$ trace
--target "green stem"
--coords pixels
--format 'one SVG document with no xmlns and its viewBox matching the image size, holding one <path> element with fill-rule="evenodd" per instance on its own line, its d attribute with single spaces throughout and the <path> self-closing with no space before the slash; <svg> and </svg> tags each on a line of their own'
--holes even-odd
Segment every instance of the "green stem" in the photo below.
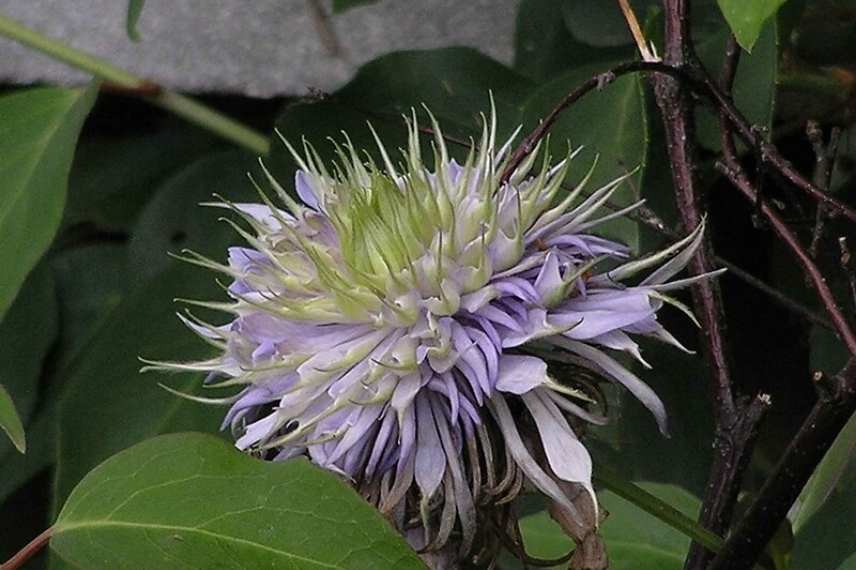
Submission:
<svg viewBox="0 0 856 570">
<path fill-rule="evenodd" d="M 640 487 L 623 479 L 613 470 L 602 465 L 597 466 L 593 478 L 595 482 L 599 483 L 617 495 L 632 503 L 713 552 L 718 552 L 722 547 L 724 543 L 723 539 L 712 532 L 702 527 L 695 521 Z"/>
<path fill-rule="evenodd" d="M 59 41 L 47 37 L 23 25 L 0 14 L 0 34 L 74 67 L 87 72 L 118 87 L 139 93 L 144 99 L 169 111 L 197 125 L 260 155 L 266 155 L 269 149 L 268 138 L 251 128 L 236 121 L 201 103 L 175 92 L 165 89 L 108 62 L 71 47 Z"/>
</svg>

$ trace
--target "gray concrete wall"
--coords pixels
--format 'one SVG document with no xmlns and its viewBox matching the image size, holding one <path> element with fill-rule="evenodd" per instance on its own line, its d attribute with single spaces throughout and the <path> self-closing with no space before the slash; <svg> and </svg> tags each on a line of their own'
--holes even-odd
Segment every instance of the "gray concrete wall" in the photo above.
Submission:
<svg viewBox="0 0 856 570">
<path fill-rule="evenodd" d="M 0 0 L 0 12 L 41 32 L 109 60 L 122 67 L 173 88 L 186 91 L 243 93 L 251 96 L 302 95 L 313 89 L 330 91 L 346 82 L 361 64 L 381 54 L 402 49 L 420 49 L 454 45 L 474 47 L 494 58 L 509 64 L 512 56 L 514 23 L 519 0 L 386 0 L 325 18 L 318 17 L 316 7 L 330 14 L 329 0 L 147 0 L 138 26 L 143 41 L 133 44 L 125 33 L 126 0 Z M 86 81 L 86 76 L 0 37 L 0 82 L 25 83 L 37 81 L 76 83 Z"/>
</svg>

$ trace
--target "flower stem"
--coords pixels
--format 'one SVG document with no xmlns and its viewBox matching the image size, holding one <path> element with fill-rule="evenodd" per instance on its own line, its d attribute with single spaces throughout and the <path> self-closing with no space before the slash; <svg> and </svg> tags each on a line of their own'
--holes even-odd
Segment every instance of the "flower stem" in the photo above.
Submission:
<svg viewBox="0 0 856 570">
<path fill-rule="evenodd" d="M 45 36 L 0 13 L 0 35 L 7 37 L 105 81 L 115 88 L 136 95 L 197 125 L 260 155 L 268 154 L 269 144 L 267 137 L 247 126 L 195 100 L 164 88 L 129 72 L 106 61 L 71 47 L 57 40 Z"/>
<path fill-rule="evenodd" d="M 596 467 L 593 478 L 595 482 L 599 483 L 612 492 L 635 505 L 713 552 L 718 552 L 722 547 L 724 543 L 723 539 L 710 531 L 702 527 L 695 521 L 637 485 L 623 479 L 613 470 L 601 464 Z"/>
</svg>

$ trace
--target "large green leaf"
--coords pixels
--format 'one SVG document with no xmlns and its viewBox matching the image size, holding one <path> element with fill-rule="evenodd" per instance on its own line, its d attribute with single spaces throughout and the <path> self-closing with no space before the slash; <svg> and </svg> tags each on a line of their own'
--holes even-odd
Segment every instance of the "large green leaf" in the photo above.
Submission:
<svg viewBox="0 0 856 570">
<path fill-rule="evenodd" d="M 734 103 L 752 124 L 770 130 L 773 124 L 778 66 L 778 29 L 775 19 L 771 19 L 762 29 L 754 50 L 751 54 L 742 53 L 734 83 L 733 91 Z M 699 57 L 707 68 L 717 73 L 722 64 L 725 47 L 729 34 L 719 15 L 710 10 L 702 10 L 698 17 L 694 18 L 694 32 L 697 38 L 696 47 Z M 698 134 L 701 144 L 715 151 L 720 148 L 719 117 L 705 107 L 700 107 L 698 114 Z"/>
<path fill-rule="evenodd" d="M 561 3 L 565 24 L 575 39 L 585 44 L 602 48 L 620 46 L 634 43 L 626 20 L 622 13 L 618 2 L 604 2 L 600 0 L 576 0 Z M 630 5 L 637 17 L 644 19 L 647 10 L 661 4 L 656 0 L 631 0 Z"/>
<path fill-rule="evenodd" d="M 27 275 L 50 244 L 59 225 L 66 197 L 68 177 L 78 135 L 81 127 L 96 97 L 97 86 L 86 89 L 39 88 L 26 90 L 0 98 L 0 178 L 3 182 L 0 186 L 0 306 L 0 320 L 9 307 Z"/>
<path fill-rule="evenodd" d="M 228 443 L 203 434 L 177 434 L 151 439 L 116 455 L 97 467 L 77 486 L 60 513 L 50 546 L 73 565 L 93 570 L 199 568 L 353 568 L 399 569 L 424 567 L 393 528 L 367 503 L 335 476 L 300 459 L 281 462 L 263 462 L 240 453 Z"/>
<path fill-rule="evenodd" d="M 589 189 L 594 189 L 638 167 L 640 171 L 634 174 L 612 198 L 618 204 L 627 205 L 639 199 L 642 171 L 646 162 L 648 137 L 644 98 L 639 79 L 634 76 L 623 76 L 601 89 L 590 94 L 562 113 L 550 132 L 550 150 L 555 160 L 565 156 L 570 145 L 585 147 L 571 168 L 566 182 L 573 183 L 581 179 L 595 158 L 599 156 L 597 168 L 589 183 Z M 566 73 L 536 90 L 525 102 L 522 115 L 526 133 L 536 126 L 564 96 L 592 76 L 609 68 L 609 63 L 585 66 Z M 603 225 L 601 230 L 604 235 L 621 240 L 634 248 L 638 248 L 638 231 L 635 223 L 627 219 L 619 219 Z"/>
<path fill-rule="evenodd" d="M 795 535 L 793 554 L 793 567 L 837 568 L 839 564 L 848 565 L 843 560 L 856 554 L 856 527 L 842 522 L 856 520 L 856 497 L 853 492 L 856 481 L 856 414 L 850 419 L 816 469 L 800 496 L 799 507 L 792 521 Z M 815 326 L 811 335 L 811 368 L 831 375 L 836 373 L 847 359 L 847 352 L 840 341 L 829 331 Z"/>
<path fill-rule="evenodd" d="M 24 428 L 22 422 L 9 393 L 1 383 L 0 386 L 0 427 L 6 434 L 17 450 L 22 453 L 26 453 L 26 440 Z"/>
<path fill-rule="evenodd" d="M 61 384 L 63 376 L 68 373 L 73 360 L 81 355 L 84 348 L 112 311 L 118 306 L 128 289 L 127 248 L 125 244 L 106 243 L 86 246 L 64 251 L 52 256 L 50 263 L 55 275 L 60 306 L 60 338 L 54 382 Z"/>
<path fill-rule="evenodd" d="M 837 570 L 856 570 L 856 553 L 855 553 L 843 562 L 841 566 L 839 566 Z"/>
<path fill-rule="evenodd" d="M 48 402 L 44 410 L 39 411 L 27 425 L 27 449 L 24 455 L 10 451 L 0 458 L 3 476 L 0 480 L 0 506 L 11 495 L 22 486 L 53 463 L 55 455 L 56 425 L 56 402 Z"/>
<path fill-rule="evenodd" d="M 820 464 L 815 471 L 800 496 L 800 507 L 793 523 L 794 532 L 798 533 L 805 525 L 810 524 L 812 518 L 836 492 L 847 491 L 839 488 L 848 470 L 856 468 L 856 414 L 848 422 L 840 433 Z"/>
<path fill-rule="evenodd" d="M 517 125 L 519 104 L 533 85 L 529 80 L 491 59 L 470 48 L 445 48 L 433 50 L 396 52 L 381 57 L 363 66 L 352 81 L 325 100 L 313 103 L 304 102 L 287 107 L 276 123 L 277 130 L 298 149 L 302 138 L 311 143 L 325 161 L 334 158 L 333 147 L 328 138 L 343 141 L 342 131 L 346 132 L 357 149 L 364 151 L 379 161 L 376 144 L 366 124 L 370 122 L 393 157 L 398 157 L 394 149 L 407 147 L 407 129 L 402 115 L 408 115 L 415 109 L 423 126 L 429 124 L 421 105 L 425 104 L 437 118 L 445 134 L 468 145 L 469 139 L 481 131 L 481 116 L 489 114 L 491 92 L 496 103 L 500 137 L 510 134 Z M 291 189 L 296 165 L 283 145 L 274 140 L 269 164 L 282 185 Z M 460 159 L 465 155 L 465 147 L 448 141 L 450 153 Z M 424 157 L 430 162 L 431 153 L 427 143 L 433 139 L 427 132 L 423 138 Z"/>
<path fill-rule="evenodd" d="M 634 57 L 634 47 L 621 41 L 613 47 L 594 47 L 575 37 L 569 28 L 588 31 L 586 22 L 577 19 L 577 13 L 586 14 L 584 5 L 582 10 L 577 1 L 560 2 L 555 0 L 524 0 L 519 4 L 516 21 L 515 36 L 514 70 L 539 82 L 550 80 L 564 72 L 593 62 L 625 60 Z M 587 0 L 584 4 L 591 9 L 593 3 L 598 11 L 603 10 L 611 13 L 617 4 L 598 0 Z M 587 15 L 585 19 L 590 23 L 590 19 Z"/>
<path fill-rule="evenodd" d="M 140 356 L 168 360 L 190 360 L 207 356 L 206 346 L 183 326 L 174 314 L 179 308 L 172 301 L 177 297 L 213 298 L 222 293 L 207 272 L 181 264 L 177 264 L 139 286 L 124 299 L 98 331 L 66 380 L 59 408 L 59 429 L 57 434 L 56 499 L 60 504 L 77 482 L 94 466 L 116 452 L 151 436 L 172 431 L 197 430 L 216 431 L 221 413 L 220 409 L 190 402 L 166 392 L 157 382 L 166 382 L 182 391 L 190 391 L 202 383 L 199 375 L 185 375 L 175 378 L 152 374 L 140 375 Z"/>
<path fill-rule="evenodd" d="M 21 417 L 27 436 L 27 452 L 25 456 L 16 453 L 12 446 L 0 437 L 0 463 L 3 475 L 0 479 L 0 503 L 7 496 L 46 465 L 46 459 L 53 455 L 44 443 L 52 441 L 52 436 L 46 440 L 43 416 L 47 408 L 52 408 L 50 401 L 38 408 L 38 396 L 44 388 L 42 381 L 43 371 L 52 364 L 47 357 L 55 343 L 58 325 L 58 310 L 55 284 L 49 265 L 41 262 L 29 275 L 21 291 L 0 326 L 0 381 L 9 391 Z"/>
<path fill-rule="evenodd" d="M 397 52 L 383 56 L 363 66 L 352 81 L 332 96 L 335 101 L 360 110 L 376 125 L 383 120 L 398 125 L 403 125 L 402 114 L 409 115 L 413 107 L 421 114 L 421 107 L 424 103 L 440 121 L 445 132 L 465 138 L 481 131 L 481 115 L 489 113 L 489 92 L 494 94 L 502 134 L 509 133 L 517 125 L 512 123 L 518 105 L 532 86 L 530 81 L 494 60 L 470 48 L 443 48 L 434 50 Z"/>
<path fill-rule="evenodd" d="M 765 22 L 773 16 L 785 0 L 717 0 L 721 10 L 739 44 L 747 51 L 751 52 Z"/>
<path fill-rule="evenodd" d="M 45 364 L 44 360 L 56 338 L 57 332 L 58 310 L 54 280 L 49 267 L 43 263 L 37 266 L 27 278 L 21 291 L 0 326 L 0 383 L 8 389 L 17 407 L 23 422 L 27 423 L 37 403 L 40 377 Z M 0 442 L 0 459 L 7 449 Z"/>
<path fill-rule="evenodd" d="M 600 504 L 610 514 L 601 527 L 601 534 L 605 541 L 611 569 L 656 570 L 682 569 L 684 559 L 690 543 L 689 539 L 666 524 L 609 491 L 599 493 Z M 521 527 L 527 552 L 531 555 L 543 558 L 553 558 L 561 556 L 573 548 L 573 543 L 547 513 L 543 511 L 521 519 Z M 695 520 L 701 502 L 680 487 L 654 483 L 640 483 L 640 486 Z"/>
<path fill-rule="evenodd" d="M 855 424 L 853 420 L 839 439 L 827 457 L 810 483 L 813 487 L 806 497 L 810 511 L 805 521 L 798 519 L 800 526 L 795 538 L 792 559 L 792 568 L 836 568 L 856 552 L 856 527 L 850 522 L 856 519 L 856 500 L 853 490 L 856 485 L 856 462 L 853 458 Z M 841 455 L 849 452 L 849 458 Z"/>
<path fill-rule="evenodd" d="M 157 273 L 172 262 L 166 253 L 190 249 L 213 258 L 224 259 L 227 246 L 241 242 L 242 238 L 219 219 L 229 214 L 228 210 L 210 207 L 201 207 L 200 203 L 216 201 L 215 194 L 233 202 L 259 202 L 260 198 L 247 176 L 247 172 L 258 168 L 255 158 L 242 151 L 229 150 L 209 154 L 192 162 L 169 178 L 161 185 L 138 219 L 129 245 L 128 260 L 129 272 L 137 282 Z M 258 181 L 259 175 L 254 172 L 254 176 Z"/>
<path fill-rule="evenodd" d="M 148 121 L 138 118 L 138 123 L 122 128 L 133 131 L 129 134 L 100 134 L 85 138 L 79 144 L 69 179 L 68 201 L 63 222 L 66 227 L 93 226 L 102 231 L 117 232 L 127 231 L 134 223 L 148 201 L 165 180 L 199 158 L 223 146 L 219 139 L 198 128 L 188 126 L 173 118 L 157 119 L 150 117 Z"/>
</svg>

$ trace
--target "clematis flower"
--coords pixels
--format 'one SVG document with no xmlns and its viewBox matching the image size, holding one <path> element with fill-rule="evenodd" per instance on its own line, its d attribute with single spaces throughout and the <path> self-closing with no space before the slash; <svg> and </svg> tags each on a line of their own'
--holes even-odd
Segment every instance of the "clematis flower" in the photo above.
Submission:
<svg viewBox="0 0 856 570">
<path fill-rule="evenodd" d="M 181 315 L 188 327 L 219 350 L 215 359 L 193 363 L 153 363 L 157 369 L 208 371 L 210 386 L 241 388 L 234 396 L 212 401 L 230 406 L 223 425 L 234 433 L 237 448 L 276 461 L 302 456 L 348 480 L 422 551 L 438 550 L 452 539 L 463 556 L 485 548 L 490 511 L 502 508 L 524 488 L 536 489 L 572 518 L 579 515 L 566 491 L 568 482 L 586 490 L 596 509 L 591 459 L 573 426 L 606 423 L 588 379 L 594 375 L 625 387 L 651 411 L 665 434 L 667 413 L 655 392 L 614 356 L 623 351 L 646 365 L 633 337 L 648 336 L 683 348 L 658 322 L 657 313 L 666 303 L 682 307 L 667 294 L 705 276 L 673 280 L 700 245 L 703 227 L 663 250 L 635 260 L 626 246 L 597 236 L 597 227 L 638 207 L 641 203 L 598 217 L 598 212 L 629 174 L 584 195 L 583 189 L 593 169 L 571 192 L 561 189 L 574 153 L 555 165 L 537 149 L 502 183 L 512 140 L 496 148 L 494 115 L 462 165 L 450 158 L 434 117 L 433 171 L 423 163 L 415 114 L 409 124 L 409 146 L 396 164 L 378 138 L 381 165 L 361 156 L 348 140 L 336 149 L 336 164 L 326 165 L 308 144 L 301 154 L 285 142 L 299 166 L 294 182 L 299 203 L 265 170 L 281 204 L 275 205 L 263 194 L 261 204 L 220 203 L 240 214 L 249 229 L 234 225 L 248 246 L 230 248 L 226 265 L 190 253 L 188 260 L 231 276 L 227 303 L 198 303 L 227 312 L 235 318 L 222 327 Z M 543 357 L 559 353 L 579 373 L 557 378 Z"/>
</svg>

